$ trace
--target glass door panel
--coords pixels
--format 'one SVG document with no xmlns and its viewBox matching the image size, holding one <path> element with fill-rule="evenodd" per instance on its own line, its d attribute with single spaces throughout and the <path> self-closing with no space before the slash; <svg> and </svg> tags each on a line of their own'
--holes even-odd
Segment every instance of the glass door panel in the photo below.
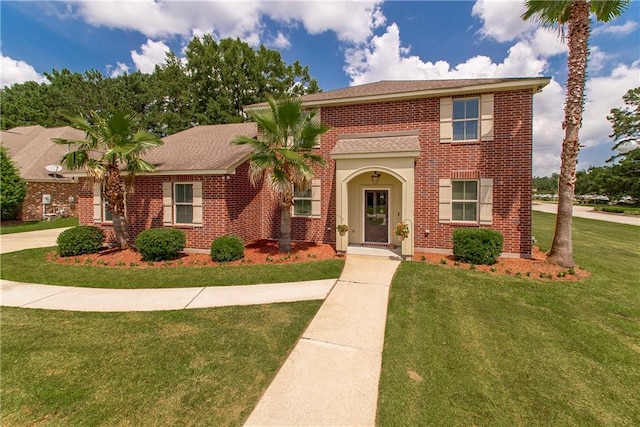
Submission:
<svg viewBox="0 0 640 427">
<path fill-rule="evenodd" d="M 371 243 L 388 243 L 388 233 L 389 227 L 388 220 L 388 190 L 365 190 L 365 236 L 364 241 Z"/>
</svg>

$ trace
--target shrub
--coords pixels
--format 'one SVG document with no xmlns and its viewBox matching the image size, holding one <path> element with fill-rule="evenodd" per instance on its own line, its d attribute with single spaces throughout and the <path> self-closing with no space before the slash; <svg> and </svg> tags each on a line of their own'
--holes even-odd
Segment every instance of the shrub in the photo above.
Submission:
<svg viewBox="0 0 640 427">
<path fill-rule="evenodd" d="M 229 262 L 244 258 L 244 244 L 240 237 L 233 235 L 225 235 L 220 237 L 219 237 L 212 242 L 211 249 L 211 260 L 218 262 Z"/>
<path fill-rule="evenodd" d="M 65 257 L 74 256 L 92 253 L 99 251 L 103 245 L 105 240 L 104 232 L 99 228 L 92 226 L 77 226 L 61 232 L 57 239 L 58 250 L 61 257 Z"/>
<path fill-rule="evenodd" d="M 488 229 L 470 228 L 459 228 L 454 230 L 453 235 L 453 251 L 455 258 L 467 263 L 489 265 L 496 263 L 497 259 L 501 253 L 503 248 L 503 236 L 497 231 Z"/>
<path fill-rule="evenodd" d="M 180 252 L 184 249 L 186 242 L 185 234 L 182 230 L 170 228 L 153 228 L 142 231 L 136 238 L 136 245 L 138 250 L 142 257 L 142 261 L 161 261 L 178 258 Z"/>
<path fill-rule="evenodd" d="M 26 195 L 26 182 L 19 176 L 19 171 L 13 162 L 9 157 L 4 147 L 0 148 L 0 175 L 1 179 L 0 194 L 0 202 L 1 220 L 15 219 L 20 205 L 23 201 Z"/>
</svg>

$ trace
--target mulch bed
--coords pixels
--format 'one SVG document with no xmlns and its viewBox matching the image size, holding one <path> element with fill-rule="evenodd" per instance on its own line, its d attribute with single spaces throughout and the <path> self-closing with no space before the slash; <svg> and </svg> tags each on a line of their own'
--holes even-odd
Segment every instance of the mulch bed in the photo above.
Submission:
<svg viewBox="0 0 640 427">
<path fill-rule="evenodd" d="M 589 276 L 590 272 L 576 267 L 571 271 L 546 261 L 546 254 L 534 246 L 531 259 L 511 258 L 502 258 L 492 266 L 479 265 L 473 266 L 469 264 L 456 262 L 452 255 L 417 252 L 413 258 L 414 262 L 426 262 L 448 268 L 472 269 L 495 274 L 568 281 L 580 280 Z M 49 260 L 61 264 L 76 264 L 106 267 L 167 268 L 185 266 L 199 267 L 221 265 L 212 261 L 208 253 L 185 253 L 175 260 L 156 262 L 142 261 L 140 254 L 132 249 L 121 250 L 117 249 L 107 249 L 96 253 L 64 258 L 58 257 L 54 251 L 48 255 Z M 245 245 L 245 258 L 225 265 L 292 264 L 317 260 L 344 258 L 331 245 L 311 242 L 292 242 L 292 249 L 290 253 L 279 253 L 277 241 L 263 239 Z"/>
</svg>

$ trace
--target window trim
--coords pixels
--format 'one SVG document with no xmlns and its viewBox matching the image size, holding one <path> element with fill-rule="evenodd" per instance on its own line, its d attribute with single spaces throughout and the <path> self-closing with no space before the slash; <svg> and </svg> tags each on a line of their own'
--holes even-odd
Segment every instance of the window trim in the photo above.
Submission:
<svg viewBox="0 0 640 427">
<path fill-rule="evenodd" d="M 322 188 L 320 179 L 312 179 L 309 187 L 310 191 L 310 198 L 304 197 L 300 198 L 298 197 L 294 197 L 294 203 L 292 203 L 290 212 L 292 218 L 320 218 L 322 214 L 321 212 L 321 208 Z M 294 204 L 296 199 L 303 200 L 311 200 L 311 210 L 310 214 L 306 215 L 299 214 L 295 214 L 295 209 Z"/>
<path fill-rule="evenodd" d="M 312 206 L 313 202 L 312 193 L 312 188 L 310 184 L 308 188 L 303 191 L 308 192 L 308 196 L 296 196 L 297 191 L 294 184 L 294 189 L 292 203 L 291 217 L 303 217 L 307 218 L 312 216 Z M 304 214 L 296 213 L 295 206 L 296 201 L 309 201 L 309 205 L 310 209 L 308 214 Z"/>
<path fill-rule="evenodd" d="M 472 224 L 479 224 L 480 208 L 480 179 L 451 179 L 451 222 L 459 223 Z M 453 194 L 454 194 L 453 187 L 455 182 L 474 182 L 476 185 L 476 195 L 475 199 L 454 199 Z M 454 216 L 454 203 L 464 204 L 475 203 L 475 219 L 471 220 L 463 219 L 455 219 Z M 463 218 L 464 218 L 464 206 L 463 208 Z M 466 190 L 466 188 L 462 191 Z"/>
<path fill-rule="evenodd" d="M 172 198 L 173 220 L 173 224 L 180 226 L 194 226 L 194 189 L 193 182 L 172 182 Z M 192 199 L 190 203 L 177 201 L 177 185 L 190 185 L 191 187 Z M 192 218 L 191 222 L 177 222 L 177 206 L 191 206 L 191 214 Z"/>
<path fill-rule="evenodd" d="M 451 125 L 451 142 L 462 142 L 479 141 L 481 134 L 481 118 L 482 114 L 481 111 L 482 103 L 480 97 L 474 96 L 475 97 L 456 98 L 452 99 L 451 108 L 452 106 Z M 456 102 L 464 101 L 465 103 L 470 100 L 475 100 L 477 104 L 477 116 L 474 118 L 470 118 L 466 117 L 466 106 L 465 109 L 465 117 L 461 119 L 454 118 L 453 112 L 455 108 L 454 106 Z M 455 136 L 454 127 L 455 123 L 460 123 L 473 122 L 474 120 L 476 123 L 476 138 L 470 138 L 456 139 Z M 464 132 L 466 135 L 466 126 Z"/>
</svg>

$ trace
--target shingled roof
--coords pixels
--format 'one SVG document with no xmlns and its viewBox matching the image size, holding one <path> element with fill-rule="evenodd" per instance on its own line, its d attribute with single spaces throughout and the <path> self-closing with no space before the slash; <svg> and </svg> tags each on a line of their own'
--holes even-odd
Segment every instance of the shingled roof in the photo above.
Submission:
<svg viewBox="0 0 640 427">
<path fill-rule="evenodd" d="M 84 138 L 84 133 L 67 126 L 54 128 L 47 128 L 37 125 L 18 127 L 4 131 L 0 131 L 0 144 L 7 149 L 10 157 L 19 169 L 21 177 L 28 181 L 53 180 L 71 180 L 65 176 L 70 172 L 63 169 L 55 175 L 44 168 L 48 165 L 60 164 L 61 158 L 67 151 L 67 146 L 52 143 L 51 138 L 80 139 Z"/>
<path fill-rule="evenodd" d="M 172 173 L 183 174 L 192 172 L 220 174 L 233 173 L 234 169 L 247 158 L 252 149 L 245 145 L 240 146 L 231 144 L 232 139 L 240 135 L 252 138 L 257 137 L 258 132 L 256 123 L 241 123 L 237 124 L 207 125 L 194 127 L 163 138 L 164 145 L 150 150 L 143 158 L 158 167 L 154 173 Z"/>
<path fill-rule="evenodd" d="M 497 78 L 475 79 L 425 80 L 387 80 L 323 92 L 305 95 L 301 98 L 304 105 L 309 106 L 336 105 L 352 103 L 357 103 L 425 97 L 430 96 L 440 96 L 444 94 L 469 93 L 476 93 L 500 90 L 529 88 L 538 90 L 547 85 L 551 79 L 546 77 L 536 77 L 534 78 Z M 251 109 L 265 107 L 267 103 L 260 103 L 245 107 Z"/>
</svg>

